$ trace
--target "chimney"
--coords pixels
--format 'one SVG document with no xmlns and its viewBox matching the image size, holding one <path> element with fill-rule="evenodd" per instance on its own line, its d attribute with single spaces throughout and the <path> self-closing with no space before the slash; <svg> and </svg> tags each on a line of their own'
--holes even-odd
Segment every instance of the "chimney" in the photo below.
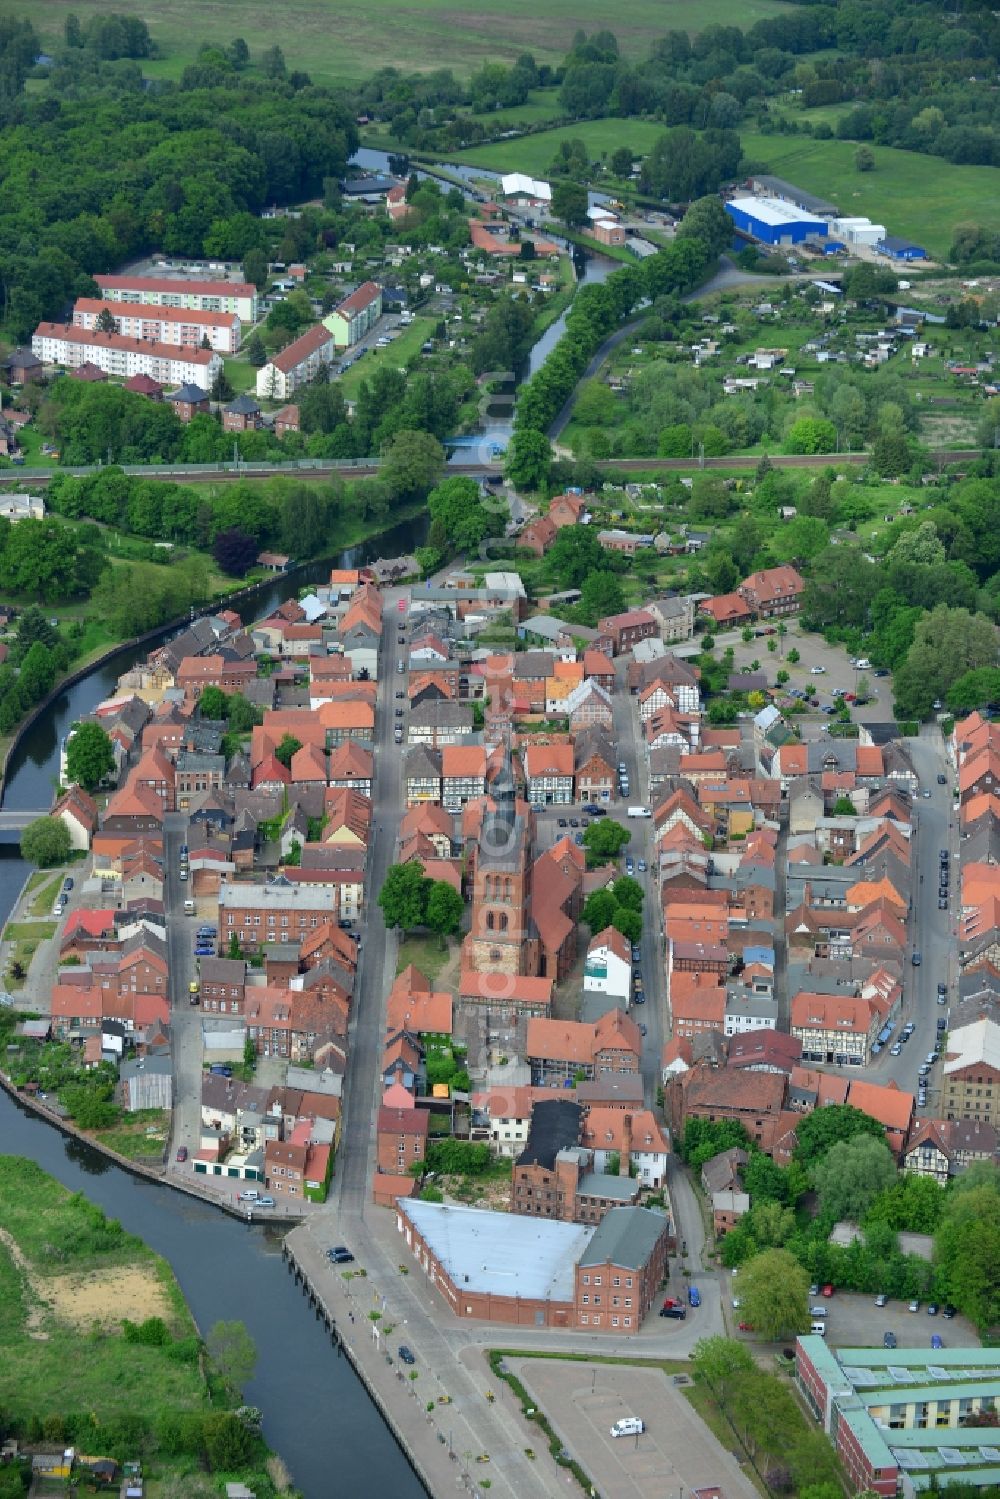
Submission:
<svg viewBox="0 0 1000 1499">
<path fill-rule="evenodd" d="M 623 1119 L 622 1147 L 619 1164 L 619 1176 L 626 1177 L 630 1176 L 630 1159 L 632 1147 L 632 1117 L 631 1113 L 626 1112 Z"/>
</svg>

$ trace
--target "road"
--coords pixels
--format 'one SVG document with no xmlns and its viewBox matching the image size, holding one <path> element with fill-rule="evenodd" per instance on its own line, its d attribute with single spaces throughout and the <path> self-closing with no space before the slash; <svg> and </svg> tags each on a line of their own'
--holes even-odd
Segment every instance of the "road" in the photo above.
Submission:
<svg viewBox="0 0 1000 1499">
<path fill-rule="evenodd" d="M 334 1190 L 329 1200 L 342 1214 L 363 1213 L 368 1193 L 368 1177 L 374 1165 L 375 1140 L 373 1125 L 379 1092 L 379 1069 L 384 1031 L 385 999 L 395 973 L 398 939 L 394 930 L 387 930 L 376 898 L 393 859 L 399 822 L 403 812 L 403 753 L 393 740 L 395 691 L 406 683 L 395 668 L 399 655 L 394 622 L 406 618 L 398 609 L 399 600 L 408 596 L 401 590 L 389 590 L 384 593 L 384 631 L 376 709 L 375 768 L 375 832 L 366 871 L 365 916 L 349 1033 L 349 1065 Z"/>
<path fill-rule="evenodd" d="M 174 1103 L 169 1169 L 175 1169 L 176 1149 L 183 1144 L 192 1156 L 199 1144 L 201 1119 L 201 1087 L 203 1055 L 201 1009 L 190 1004 L 189 984 L 197 976 L 193 948 L 193 936 L 198 920 L 184 914 L 184 900 L 190 897 L 189 883 L 179 880 L 181 846 L 187 841 L 188 820 L 185 814 L 176 812 L 164 816 L 164 899 L 167 933 L 168 980 L 172 1028 L 172 1053 L 174 1065 Z"/>
<path fill-rule="evenodd" d="M 935 725 L 926 725 L 918 738 L 906 742 L 922 788 L 932 792 L 927 800 L 920 794 L 914 804 L 915 840 L 913 902 L 910 951 L 918 950 L 923 958 L 918 968 L 909 963 L 904 978 L 904 1007 L 901 1024 L 911 1020 L 917 1028 L 899 1056 L 892 1056 L 888 1047 L 866 1071 L 873 1081 L 884 1083 L 891 1080 L 908 1091 L 916 1092 L 918 1067 L 936 1045 L 938 1018 L 948 1013 L 948 1008 L 937 1005 L 937 982 L 947 982 L 951 1001 L 957 993 L 956 919 L 959 885 L 957 820 L 953 808 L 952 777 L 940 732 Z M 939 850 L 948 847 L 952 874 L 949 910 L 938 910 Z M 938 1110 L 942 1063 L 938 1063 L 931 1074 L 927 1107 L 919 1112 L 932 1117 Z M 935 779 L 940 772 L 947 775 L 949 784 L 940 787 Z"/>
</svg>

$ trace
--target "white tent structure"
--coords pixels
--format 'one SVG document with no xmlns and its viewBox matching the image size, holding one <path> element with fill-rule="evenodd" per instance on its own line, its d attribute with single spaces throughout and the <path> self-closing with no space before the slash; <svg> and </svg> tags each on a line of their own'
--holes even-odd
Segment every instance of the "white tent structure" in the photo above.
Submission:
<svg viewBox="0 0 1000 1499">
<path fill-rule="evenodd" d="M 551 189 L 549 184 L 520 173 L 515 173 L 502 176 L 501 181 L 502 192 L 505 197 L 516 196 L 525 196 L 542 200 L 548 203 L 551 199 Z"/>
</svg>

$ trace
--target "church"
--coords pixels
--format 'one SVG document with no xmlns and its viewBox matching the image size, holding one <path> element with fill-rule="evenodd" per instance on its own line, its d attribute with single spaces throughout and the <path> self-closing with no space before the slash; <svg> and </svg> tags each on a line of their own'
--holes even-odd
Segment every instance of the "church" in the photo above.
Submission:
<svg viewBox="0 0 1000 1499">
<path fill-rule="evenodd" d="M 472 923 L 463 947 L 463 967 L 482 973 L 502 973 L 518 976 L 564 979 L 576 956 L 576 932 L 582 906 L 583 851 L 566 838 L 534 861 L 532 847 L 536 831 L 534 812 L 526 802 L 518 799 L 511 755 L 508 746 L 488 797 L 482 800 L 478 832 L 471 838 L 469 852 L 472 869 Z"/>
</svg>

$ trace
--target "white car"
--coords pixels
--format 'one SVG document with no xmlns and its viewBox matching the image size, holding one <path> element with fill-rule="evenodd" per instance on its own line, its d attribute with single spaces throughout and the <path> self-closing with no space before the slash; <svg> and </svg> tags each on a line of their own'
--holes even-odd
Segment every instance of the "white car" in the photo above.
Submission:
<svg viewBox="0 0 1000 1499">
<path fill-rule="evenodd" d="M 816 675 L 825 674 L 826 668 L 821 665 L 815 665 L 810 668 L 811 674 Z"/>
</svg>

